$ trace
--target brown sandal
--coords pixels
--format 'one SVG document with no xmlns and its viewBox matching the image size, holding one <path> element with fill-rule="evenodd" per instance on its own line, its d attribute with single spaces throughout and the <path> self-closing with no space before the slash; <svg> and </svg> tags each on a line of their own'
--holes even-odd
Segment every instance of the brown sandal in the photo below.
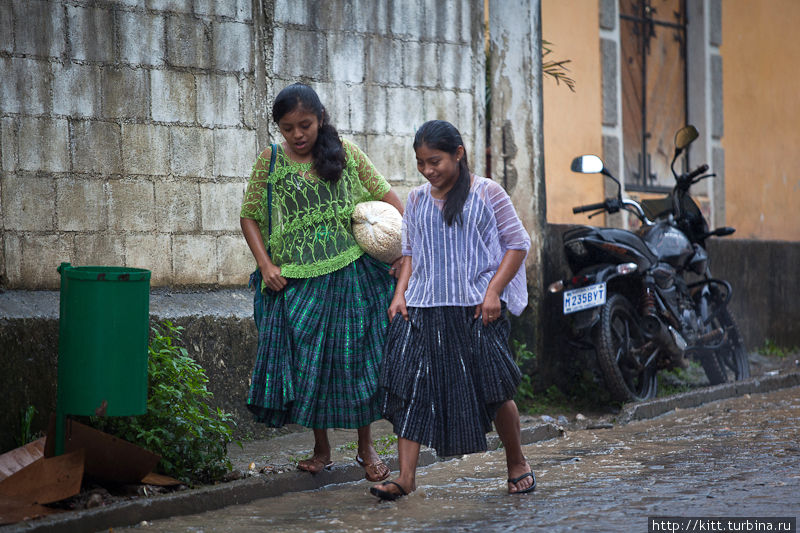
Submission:
<svg viewBox="0 0 800 533">
<path fill-rule="evenodd" d="M 320 472 L 324 469 L 330 469 L 333 464 L 333 460 L 326 463 L 320 459 L 313 456 L 312 458 L 299 461 L 297 465 L 298 470 L 306 471 L 312 474 L 316 474 Z"/>
<path fill-rule="evenodd" d="M 374 463 L 367 464 L 358 454 L 355 459 L 358 464 L 365 469 L 365 479 L 372 482 L 377 482 L 382 481 L 389 477 L 390 471 L 387 465 L 380 459 L 379 459 Z"/>
</svg>

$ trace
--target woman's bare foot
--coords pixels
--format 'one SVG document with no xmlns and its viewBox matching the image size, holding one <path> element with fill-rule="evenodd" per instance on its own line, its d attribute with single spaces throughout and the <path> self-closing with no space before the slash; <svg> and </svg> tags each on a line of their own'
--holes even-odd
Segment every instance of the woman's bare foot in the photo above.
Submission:
<svg viewBox="0 0 800 533">
<path fill-rule="evenodd" d="M 416 486 L 413 480 L 409 482 L 405 483 L 400 478 L 394 479 L 396 480 L 387 481 L 374 485 L 370 489 L 370 493 L 376 496 L 382 500 L 387 500 L 392 501 L 407 495 L 416 490 Z"/>
</svg>

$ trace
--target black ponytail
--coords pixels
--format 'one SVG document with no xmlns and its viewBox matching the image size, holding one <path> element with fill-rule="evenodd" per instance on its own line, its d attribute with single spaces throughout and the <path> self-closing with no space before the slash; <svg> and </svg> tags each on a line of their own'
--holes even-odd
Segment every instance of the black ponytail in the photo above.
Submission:
<svg viewBox="0 0 800 533">
<path fill-rule="evenodd" d="M 312 161 L 315 172 L 322 179 L 331 183 L 336 183 L 341 177 L 346 161 L 345 151 L 337 130 L 330 122 L 329 116 L 316 93 L 310 86 L 300 83 L 295 83 L 282 89 L 274 101 L 272 112 L 274 122 L 278 123 L 283 116 L 299 107 L 316 115 L 320 124 L 318 135 L 312 150 Z"/>
<path fill-rule="evenodd" d="M 463 147 L 463 141 L 460 133 L 451 123 L 440 120 L 433 120 L 425 123 L 417 130 L 413 145 L 415 150 L 424 144 L 433 149 L 442 151 L 452 155 L 456 154 L 459 147 Z M 465 151 L 459 162 L 459 175 L 456 182 L 447 194 L 443 211 L 443 216 L 446 224 L 451 226 L 457 222 L 461 224 L 463 220 L 462 211 L 470 190 L 471 178 L 466 151 Z"/>
</svg>

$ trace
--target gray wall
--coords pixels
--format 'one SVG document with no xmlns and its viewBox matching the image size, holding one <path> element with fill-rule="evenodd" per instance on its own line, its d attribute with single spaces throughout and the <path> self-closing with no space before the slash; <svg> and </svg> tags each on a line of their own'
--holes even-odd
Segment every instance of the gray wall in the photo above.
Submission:
<svg viewBox="0 0 800 533">
<path fill-rule="evenodd" d="M 484 98 L 483 5 L 466 0 L 364 1 L 328 0 L 119 0 L 94 3 L 62 0 L 6 0 L 0 3 L 0 249 L 0 287 L 39 289 L 58 287 L 57 267 L 60 263 L 138 266 L 152 271 L 152 285 L 228 286 L 245 284 L 254 263 L 239 230 L 238 212 L 249 171 L 257 153 L 278 136 L 268 120 L 272 94 L 298 79 L 315 86 L 341 133 L 362 146 L 404 199 L 409 188 L 420 182 L 411 148 L 412 133 L 425 120 L 444 117 L 460 126 L 476 169 L 483 168 L 483 130 Z"/>
</svg>

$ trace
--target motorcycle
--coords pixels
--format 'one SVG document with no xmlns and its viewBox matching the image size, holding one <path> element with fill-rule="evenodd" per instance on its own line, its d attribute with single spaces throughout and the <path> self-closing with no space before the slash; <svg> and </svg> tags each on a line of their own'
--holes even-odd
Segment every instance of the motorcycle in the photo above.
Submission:
<svg viewBox="0 0 800 533">
<path fill-rule="evenodd" d="M 622 184 L 605 167 L 601 159 L 593 154 L 574 158 L 571 168 L 574 172 L 603 174 L 618 185 L 618 194 L 601 202 L 572 208 L 574 213 L 594 211 L 589 217 L 606 212 L 610 214 L 627 211 L 641 221 L 641 227 L 632 231 L 608 227 L 579 226 L 566 231 L 563 236 L 563 246 L 572 277 L 552 283 L 548 288 L 551 293 L 563 292 L 562 313 L 569 323 L 572 343 L 595 350 L 600 369 L 611 396 L 618 401 L 638 401 L 654 397 L 657 392 L 657 373 L 661 370 L 687 366 L 689 357 L 699 361 L 711 385 L 750 377 L 749 361 L 739 329 L 728 308 L 732 292 L 731 283 L 711 276 L 705 242 L 709 237 L 731 235 L 735 229 L 723 227 L 710 231 L 700 209 L 689 193 L 690 186 L 712 176 L 705 164 L 689 172 L 677 173 L 674 166 L 681 154 L 700 134 L 689 124 L 675 134 L 675 150 L 670 167 L 677 183 L 666 197 L 638 202 L 622 196 Z"/>
</svg>

